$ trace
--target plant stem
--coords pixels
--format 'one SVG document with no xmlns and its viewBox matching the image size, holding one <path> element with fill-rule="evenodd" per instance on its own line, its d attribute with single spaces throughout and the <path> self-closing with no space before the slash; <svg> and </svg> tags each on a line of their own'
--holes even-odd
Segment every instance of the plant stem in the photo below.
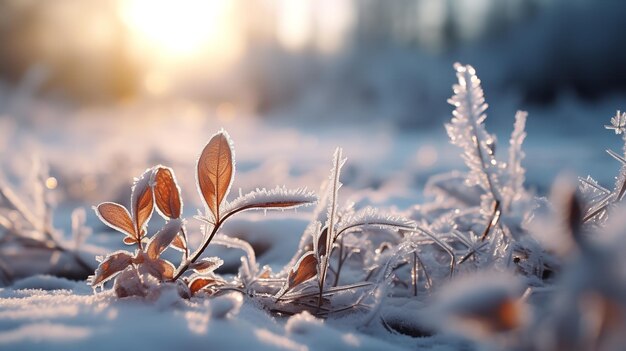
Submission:
<svg viewBox="0 0 626 351">
<path fill-rule="evenodd" d="M 415 251 L 413 253 L 412 278 L 413 292 L 414 296 L 417 296 L 417 255 Z"/>
<path fill-rule="evenodd" d="M 190 260 L 187 260 L 185 263 L 178 271 L 172 279 L 172 281 L 176 281 L 182 274 L 186 272 L 190 265 L 196 261 L 201 255 L 208 246 L 211 241 L 216 234 L 222 223 L 223 222 L 216 222 L 210 234 L 201 247 L 201 248 L 196 251 Z"/>
<path fill-rule="evenodd" d="M 500 207 L 500 202 L 499 200 L 495 200 L 493 211 L 490 217 L 490 219 L 482 235 L 480 241 L 484 241 L 488 235 L 492 227 L 494 227 L 498 224 L 500 217 L 501 212 Z"/>
<path fill-rule="evenodd" d="M 336 287 L 338 284 L 341 270 L 344 262 L 343 251 L 343 239 L 341 239 L 339 243 L 339 253 L 337 271 L 335 275 L 335 280 L 332 287 Z"/>
</svg>

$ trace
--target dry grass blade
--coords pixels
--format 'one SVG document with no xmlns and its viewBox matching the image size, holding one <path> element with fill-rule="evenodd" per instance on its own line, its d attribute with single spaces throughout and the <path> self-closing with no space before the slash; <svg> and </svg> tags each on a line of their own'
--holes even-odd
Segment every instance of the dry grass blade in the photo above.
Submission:
<svg viewBox="0 0 626 351">
<path fill-rule="evenodd" d="M 132 255 L 128 252 L 122 251 L 118 251 L 107 256 L 102 262 L 96 270 L 94 276 L 92 276 L 89 282 L 93 287 L 103 284 L 110 279 L 130 265 L 132 262 Z"/>
<path fill-rule="evenodd" d="M 215 134 L 203 150 L 197 164 L 197 180 L 200 193 L 206 205 L 214 216 L 216 224 L 220 219 L 220 207 L 228 192 L 234 176 L 234 162 L 229 140 L 226 132 L 222 131 Z"/>
<path fill-rule="evenodd" d="M 103 223 L 116 230 L 124 233 L 132 237 L 136 237 L 137 235 L 130 215 L 124 207 L 116 203 L 106 202 L 99 205 L 94 210 Z"/>
<path fill-rule="evenodd" d="M 176 218 L 180 218 L 182 211 L 182 206 L 183 206 L 180 194 L 180 190 L 178 186 L 173 171 L 169 168 L 160 166 L 155 170 L 153 185 L 155 202 L 157 206 L 157 210 L 165 217 L 171 219 Z"/>
</svg>

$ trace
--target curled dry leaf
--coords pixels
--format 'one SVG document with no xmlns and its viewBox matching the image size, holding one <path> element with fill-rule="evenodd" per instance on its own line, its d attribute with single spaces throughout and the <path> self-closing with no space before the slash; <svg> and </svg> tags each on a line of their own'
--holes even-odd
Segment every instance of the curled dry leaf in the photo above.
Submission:
<svg viewBox="0 0 626 351">
<path fill-rule="evenodd" d="M 182 202 L 180 192 L 174 173 L 170 168 L 162 166 L 158 166 L 155 170 L 153 182 L 154 197 L 157 209 L 162 216 L 168 219 L 180 218 L 182 211 Z"/>
<path fill-rule="evenodd" d="M 520 326 L 521 322 L 521 308 L 518 302 L 511 299 L 506 299 L 492 306 L 488 309 L 481 311 L 458 316 L 459 321 L 468 323 L 471 327 L 480 328 L 480 332 L 496 333 L 510 331 Z"/>
<path fill-rule="evenodd" d="M 302 256 L 291 270 L 290 270 L 286 285 L 279 294 L 280 297 L 290 290 L 316 276 L 318 263 L 315 253 L 313 251 L 309 251 Z"/>
<path fill-rule="evenodd" d="M 116 203 L 108 202 L 99 204 L 94 210 L 103 223 L 110 227 L 127 235 L 132 237 L 136 237 L 136 232 L 130 215 L 124 207 Z"/>
<path fill-rule="evenodd" d="M 212 272 L 218 268 L 223 265 L 224 261 L 217 257 L 210 257 L 208 258 L 204 258 L 193 263 L 190 268 L 191 268 L 196 272 L 202 274 L 206 274 Z"/>
<path fill-rule="evenodd" d="M 172 247 L 177 250 L 182 252 L 186 252 L 187 248 L 187 244 L 186 241 L 180 232 L 173 240 L 171 244 Z"/>
<path fill-rule="evenodd" d="M 112 278 L 118 273 L 122 271 L 132 263 L 132 257 L 131 253 L 124 251 L 117 251 L 105 257 L 96 270 L 94 275 L 90 280 L 90 284 L 95 287 L 103 284 Z"/>
<path fill-rule="evenodd" d="M 121 298 L 133 296 L 146 296 L 148 292 L 146 287 L 143 282 L 136 269 L 131 267 L 132 268 L 125 269 L 115 280 L 114 286 L 113 288 L 115 292 L 117 297 Z"/>
<path fill-rule="evenodd" d="M 130 237 L 128 236 L 123 239 L 124 244 L 128 245 L 132 245 L 137 244 L 138 240 L 134 237 Z"/>
<path fill-rule="evenodd" d="M 214 278 L 204 277 L 195 277 L 197 278 L 192 279 L 189 284 L 189 289 L 190 291 L 192 296 L 197 292 L 204 288 L 208 286 L 219 284 L 221 284 L 222 283 L 218 280 Z"/>
<path fill-rule="evenodd" d="M 324 227 L 324 228 L 320 234 L 317 241 L 317 257 L 327 256 L 327 251 L 326 244 L 327 246 L 328 227 Z"/>
<path fill-rule="evenodd" d="M 203 150 L 198 160 L 197 167 L 197 181 L 200 194 L 214 218 L 216 223 L 220 221 L 220 207 L 229 191 L 234 175 L 234 164 L 233 155 L 228 137 L 225 131 L 221 131 L 214 135 Z"/>
<path fill-rule="evenodd" d="M 154 259 L 147 258 L 143 262 L 139 267 L 140 272 L 149 274 L 161 281 L 172 279 L 175 272 L 175 267 L 168 261 L 160 258 Z"/>
<path fill-rule="evenodd" d="M 154 259 L 158 258 L 163 251 L 169 246 L 180 231 L 182 226 L 182 220 L 178 219 L 174 219 L 167 222 L 162 229 L 153 236 L 152 237 L 147 245 L 146 252 L 149 258 Z"/>
<path fill-rule="evenodd" d="M 152 189 L 150 185 L 151 175 L 153 171 L 152 169 L 147 169 L 139 179 L 138 178 L 132 188 L 131 201 L 131 209 L 133 218 L 135 222 L 135 231 L 138 236 L 142 236 L 143 229 L 150 218 L 152 214 L 154 205 Z"/>
</svg>

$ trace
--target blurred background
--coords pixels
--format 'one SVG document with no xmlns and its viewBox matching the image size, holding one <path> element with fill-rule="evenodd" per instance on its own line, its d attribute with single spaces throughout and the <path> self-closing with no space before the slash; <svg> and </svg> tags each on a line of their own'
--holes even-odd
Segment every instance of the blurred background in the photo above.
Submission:
<svg viewBox="0 0 626 351">
<path fill-rule="evenodd" d="M 175 167 L 190 203 L 198 203 L 193 184 L 193 164 L 204 143 L 221 127 L 227 128 L 235 140 L 239 173 L 235 186 L 245 189 L 278 184 L 316 188 L 326 177 L 333 148 L 343 145 L 350 160 L 344 177 L 348 188 L 359 189 L 363 201 L 405 207 L 420 201 L 424 181 L 435 172 L 464 168 L 456 150 L 448 145 L 442 124 L 450 118 L 451 107 L 446 103 L 455 79 L 452 64 L 457 61 L 474 65 L 483 82 L 489 107 L 488 128 L 499 135 L 501 148 L 506 149 L 516 109 L 529 110 L 527 149 L 528 183 L 540 193 L 545 193 L 556 174 L 566 168 L 580 175 L 592 174 L 609 186 L 619 166 L 604 153 L 604 148 L 620 149 L 621 140 L 602 129 L 617 109 L 626 108 L 626 47 L 622 42 L 626 27 L 626 2 L 619 0 L 218 0 L 121 0 L 99 1 L 65 0 L 1 0 L 0 5 L 0 149 L 3 176 L 16 186 L 29 187 L 23 180 L 35 161 L 50 166 L 48 189 L 54 190 L 57 202 L 70 208 L 114 199 L 126 204 L 131 179 L 156 162 Z"/>
</svg>

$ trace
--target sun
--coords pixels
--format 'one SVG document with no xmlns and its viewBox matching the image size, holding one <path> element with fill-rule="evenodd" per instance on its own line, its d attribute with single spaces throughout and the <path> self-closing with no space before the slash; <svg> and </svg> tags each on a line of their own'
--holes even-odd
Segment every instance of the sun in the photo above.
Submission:
<svg viewBox="0 0 626 351">
<path fill-rule="evenodd" d="M 221 40 L 224 24 L 224 18 L 228 9 L 228 1 L 210 0 L 125 0 L 121 4 L 121 12 L 122 18 L 131 31 L 132 35 L 152 49 L 157 50 L 159 54 L 165 54 L 171 56 L 184 56 L 193 55 L 214 45 Z"/>
</svg>

